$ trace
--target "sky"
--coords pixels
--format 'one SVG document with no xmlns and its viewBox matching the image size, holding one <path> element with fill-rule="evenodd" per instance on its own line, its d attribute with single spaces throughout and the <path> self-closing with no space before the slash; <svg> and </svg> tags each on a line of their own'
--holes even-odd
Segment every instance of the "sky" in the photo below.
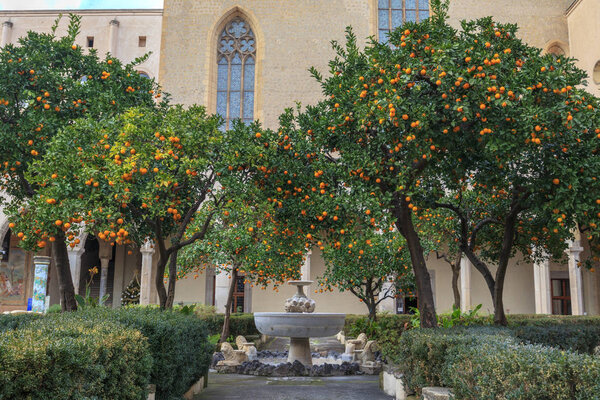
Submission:
<svg viewBox="0 0 600 400">
<path fill-rule="evenodd" d="M 159 9 L 163 7 L 163 0 L 0 0 L 0 10 L 52 10 L 75 9 Z"/>
</svg>

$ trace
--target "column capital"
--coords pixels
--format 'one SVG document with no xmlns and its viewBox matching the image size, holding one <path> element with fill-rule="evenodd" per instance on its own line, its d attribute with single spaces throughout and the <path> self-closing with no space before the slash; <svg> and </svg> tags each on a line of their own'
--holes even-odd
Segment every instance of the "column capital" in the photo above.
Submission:
<svg viewBox="0 0 600 400">
<path fill-rule="evenodd" d="M 12 28 L 13 26 L 13 22 L 9 21 L 4 21 L 2 24 L 3 28 L 5 26 L 9 28 Z"/>
<path fill-rule="evenodd" d="M 568 249 L 571 254 L 572 255 L 577 258 L 578 258 L 579 254 L 584 250 L 582 246 L 581 245 L 579 240 L 575 240 L 573 241 L 569 240 L 568 243 Z"/>
<path fill-rule="evenodd" d="M 80 244 L 76 246 L 71 248 L 69 245 L 67 249 L 68 254 L 82 255 L 85 251 L 85 249 L 82 242 Z"/>
<path fill-rule="evenodd" d="M 112 259 L 113 249 L 113 245 L 103 240 L 98 240 L 99 244 L 99 258 L 102 259 L 108 259 L 108 260 Z"/>
<path fill-rule="evenodd" d="M 120 23 L 116 18 L 114 19 L 112 19 L 109 23 L 109 25 L 119 27 Z"/>
<path fill-rule="evenodd" d="M 153 241 L 149 240 L 145 240 L 147 241 L 140 247 L 140 252 L 143 254 L 154 254 L 155 252 L 154 244 Z"/>
<path fill-rule="evenodd" d="M 48 265 L 50 264 L 51 258 L 47 256 L 34 256 L 34 264 L 44 264 Z"/>
</svg>

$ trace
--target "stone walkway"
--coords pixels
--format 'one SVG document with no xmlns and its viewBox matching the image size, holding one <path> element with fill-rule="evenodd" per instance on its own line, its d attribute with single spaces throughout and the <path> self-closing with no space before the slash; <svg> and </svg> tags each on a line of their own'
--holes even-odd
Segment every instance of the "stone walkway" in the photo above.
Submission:
<svg viewBox="0 0 600 400">
<path fill-rule="evenodd" d="M 274 378 L 232 374 L 222 374 L 210 373 L 207 387 L 195 400 L 227 400 L 231 399 L 256 400 L 314 400 L 325 399 L 354 400 L 388 400 L 393 399 L 378 388 L 379 376 L 349 376 L 320 378 L 314 377 Z"/>
</svg>

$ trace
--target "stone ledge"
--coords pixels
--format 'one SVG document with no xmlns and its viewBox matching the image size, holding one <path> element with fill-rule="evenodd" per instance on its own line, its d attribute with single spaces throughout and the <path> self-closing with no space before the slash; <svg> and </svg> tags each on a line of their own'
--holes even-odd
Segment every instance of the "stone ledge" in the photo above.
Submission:
<svg viewBox="0 0 600 400">
<path fill-rule="evenodd" d="M 439 387 L 425 387 L 422 391 L 422 395 L 424 400 L 449 400 L 451 395 L 451 391 L 449 388 Z"/>
<path fill-rule="evenodd" d="M 196 383 L 192 385 L 188 391 L 183 395 L 183 399 L 188 400 L 192 400 L 196 396 L 201 393 L 206 386 L 205 377 L 201 377 Z M 156 392 L 156 385 L 152 384 L 148 385 L 149 392 L 147 400 L 155 400 Z"/>
</svg>

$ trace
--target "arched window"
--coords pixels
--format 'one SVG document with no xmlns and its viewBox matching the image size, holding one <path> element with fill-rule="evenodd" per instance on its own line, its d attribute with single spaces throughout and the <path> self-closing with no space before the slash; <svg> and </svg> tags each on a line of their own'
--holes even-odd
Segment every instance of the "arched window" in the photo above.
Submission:
<svg viewBox="0 0 600 400">
<path fill-rule="evenodd" d="M 225 119 L 224 129 L 230 129 L 232 120 L 240 118 L 246 123 L 252 122 L 254 106 L 254 85 L 256 48 L 255 37 L 247 22 L 239 16 L 228 22 L 218 38 L 217 57 L 217 113 Z"/>
<path fill-rule="evenodd" d="M 406 22 L 416 22 L 421 21 L 429 17 L 429 0 L 378 0 L 378 37 L 380 42 L 387 43 L 387 33 L 397 28 Z"/>
<path fill-rule="evenodd" d="M 552 54 L 556 56 L 563 56 L 565 55 L 565 51 L 564 50 L 561 46 L 557 44 L 554 44 L 547 49 L 547 53 Z"/>
</svg>

